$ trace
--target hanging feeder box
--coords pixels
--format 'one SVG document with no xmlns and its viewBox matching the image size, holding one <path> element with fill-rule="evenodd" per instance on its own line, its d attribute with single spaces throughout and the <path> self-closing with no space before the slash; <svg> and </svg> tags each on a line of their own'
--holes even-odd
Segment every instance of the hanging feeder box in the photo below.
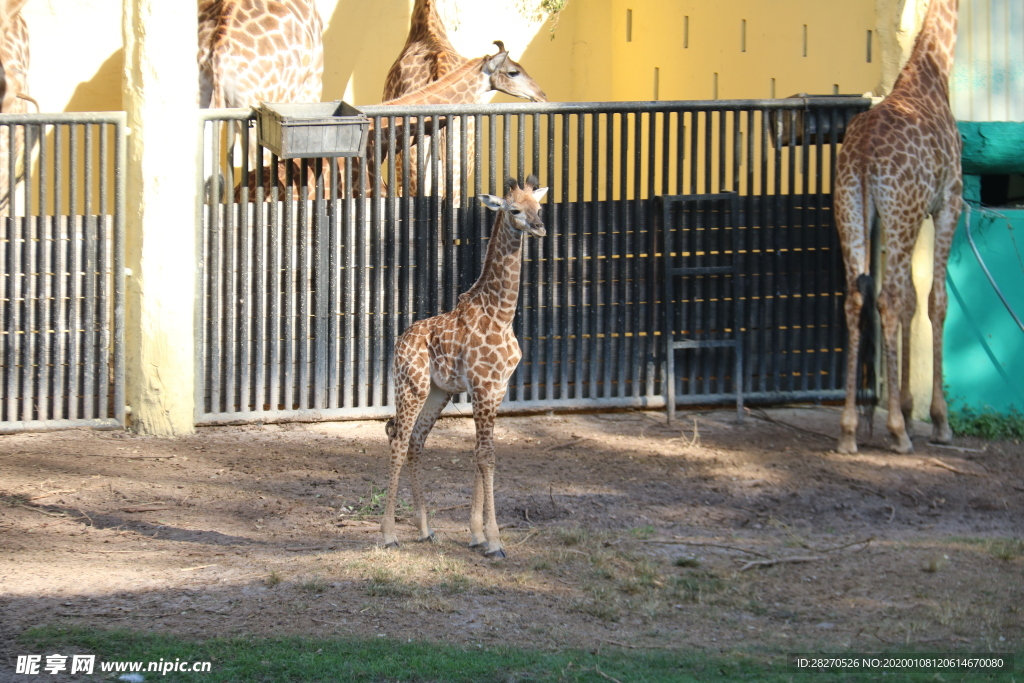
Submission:
<svg viewBox="0 0 1024 683">
<path fill-rule="evenodd" d="M 257 110 L 259 143 L 283 159 L 325 157 L 345 157 L 364 156 L 369 128 L 369 119 L 353 106 L 340 101 L 335 102 L 292 104 L 262 102 Z"/>
</svg>

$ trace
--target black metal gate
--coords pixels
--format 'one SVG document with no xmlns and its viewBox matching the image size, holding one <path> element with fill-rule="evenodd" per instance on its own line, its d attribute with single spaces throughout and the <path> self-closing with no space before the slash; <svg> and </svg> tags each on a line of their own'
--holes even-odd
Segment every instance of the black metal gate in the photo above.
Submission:
<svg viewBox="0 0 1024 683">
<path fill-rule="evenodd" d="M 227 126 L 242 123 L 241 149 L 249 149 L 252 115 L 242 110 L 205 111 L 206 203 L 199 208 L 203 263 L 203 329 L 198 343 L 197 422 L 204 424 L 250 421 L 339 419 L 390 415 L 393 409 L 390 366 L 394 338 L 412 321 L 449 309 L 478 276 L 492 216 L 471 199 L 480 193 L 501 194 L 505 178 L 535 173 L 550 190 L 544 213 L 548 237 L 528 240 L 516 332 L 525 354 L 503 405 L 504 410 L 663 406 L 666 347 L 663 235 L 658 197 L 733 192 L 745 245 L 742 269 L 744 364 L 742 386 L 748 402 L 839 398 L 842 384 L 842 275 L 831 211 L 832 166 L 845 123 L 870 101 L 847 97 L 792 100 L 456 106 L 407 109 L 365 107 L 374 124 L 368 159 L 286 164 L 263 152 L 235 154 L 237 167 L 231 168 L 222 142 Z M 387 151 L 414 147 L 431 152 L 418 155 L 443 182 L 422 182 L 409 194 L 408 165 L 400 173 Z M 217 173 L 234 180 L 236 191 L 214 192 Z M 696 392 L 694 401 L 734 400 L 720 391 Z M 444 127 L 449 139 L 429 132 Z"/>
<path fill-rule="evenodd" d="M 114 429 L 125 425 L 124 374 L 124 179 L 126 115 L 122 112 L 78 114 L 0 115 L 0 218 L 4 227 L 0 246 L 0 299 L 3 303 L 3 329 L 0 336 L 0 433 L 83 427 Z"/>
</svg>

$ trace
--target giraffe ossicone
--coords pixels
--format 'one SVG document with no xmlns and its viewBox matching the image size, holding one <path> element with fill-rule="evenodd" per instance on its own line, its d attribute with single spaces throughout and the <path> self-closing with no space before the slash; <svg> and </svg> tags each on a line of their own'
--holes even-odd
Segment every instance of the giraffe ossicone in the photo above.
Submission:
<svg viewBox="0 0 1024 683">
<path fill-rule="evenodd" d="M 930 214 L 934 223 L 934 261 L 928 312 L 932 327 L 933 364 L 931 408 L 933 442 L 947 443 L 952 440 L 942 382 L 943 332 L 947 306 L 945 282 L 949 252 L 961 209 L 961 139 L 949 105 L 949 79 L 956 39 L 958 0 L 932 0 L 909 60 L 896 81 L 892 93 L 874 108 L 853 118 L 837 158 L 834 198 L 835 219 L 841 243 L 847 286 L 845 308 L 848 335 L 846 395 L 837 450 L 842 453 L 856 453 L 858 372 L 862 364 L 858 356 L 874 352 L 860 347 L 863 333 L 871 331 L 870 300 L 874 290 L 871 274 L 871 228 L 876 219 L 885 260 L 877 306 L 881 317 L 888 398 L 888 428 L 895 439 L 895 451 L 908 454 L 914 447 L 905 427 L 912 414 L 913 400 L 910 388 L 911 322 L 918 304 L 911 274 L 912 253 L 924 219 Z"/>
<path fill-rule="evenodd" d="M 413 495 L 414 517 L 422 542 L 435 537 L 427 518 L 421 475 L 421 457 L 424 441 L 453 394 L 464 392 L 470 393 L 476 432 L 474 455 L 474 484 L 470 514 L 471 547 L 483 549 L 486 557 L 505 558 L 496 519 L 493 488 L 495 461 L 493 428 L 497 410 L 507 390 L 508 382 L 522 355 L 512 327 L 518 301 L 524 236 L 546 236 L 539 203 L 547 192 L 532 175 L 521 185 L 511 178 L 504 197 L 481 195 L 480 202 L 496 214 L 479 278 L 452 310 L 414 323 L 396 340 L 393 369 L 397 416 L 386 425 L 390 446 L 389 480 L 381 527 L 385 547 L 398 547 L 394 517 L 401 469 L 408 460 Z"/>
</svg>

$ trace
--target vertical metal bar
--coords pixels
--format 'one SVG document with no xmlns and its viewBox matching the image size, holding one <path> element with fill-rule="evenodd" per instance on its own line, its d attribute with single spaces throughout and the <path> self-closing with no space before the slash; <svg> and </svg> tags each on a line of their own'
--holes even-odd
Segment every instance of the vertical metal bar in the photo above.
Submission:
<svg viewBox="0 0 1024 683">
<path fill-rule="evenodd" d="M 237 410 L 243 412 L 252 411 L 254 402 L 251 395 L 254 366 L 252 357 L 253 343 L 252 333 L 254 309 L 253 275 L 254 253 L 250 222 L 250 211 L 255 207 L 251 202 L 249 185 L 250 167 L 250 129 L 245 121 L 240 124 L 241 130 L 241 171 L 237 203 L 232 208 L 232 213 L 238 212 L 236 232 L 238 236 L 238 255 L 236 259 L 237 282 L 231 309 L 237 312 L 238 319 L 235 324 L 236 343 L 238 347 L 237 394 Z"/>
<path fill-rule="evenodd" d="M 769 381 L 768 376 L 770 366 L 768 357 L 770 346 L 769 330 L 771 323 L 768 314 L 774 295 L 770 287 L 770 274 L 774 257 L 771 253 L 768 224 L 768 139 L 771 134 L 770 123 L 772 119 L 768 110 L 761 110 L 761 177 L 758 183 L 758 196 L 762 202 L 758 216 L 760 245 L 758 261 L 761 265 L 758 293 L 759 297 L 759 316 L 757 352 L 758 366 L 757 370 L 758 380 L 757 390 L 766 391 L 774 387 L 774 380 Z"/>
<path fill-rule="evenodd" d="M 267 395 L 267 345 L 269 341 L 267 300 L 268 288 L 267 232 L 266 215 L 267 207 L 264 185 L 264 149 L 262 145 L 256 145 L 254 166 L 255 184 L 252 200 L 252 257 L 251 266 L 253 271 L 251 295 L 253 300 L 251 310 L 254 318 L 250 333 L 252 338 L 253 352 L 252 410 L 259 412 L 270 408 L 271 401 Z"/>
<path fill-rule="evenodd" d="M 38 264 L 39 252 L 39 222 L 42 217 L 43 211 L 41 207 L 36 207 L 36 215 L 32 215 L 32 206 L 31 193 L 34 183 L 30 174 L 29 155 L 25 155 L 26 220 L 25 279 L 25 336 L 22 372 L 22 414 L 25 420 L 37 420 L 36 406 L 37 344 L 39 332 L 39 322 L 36 313 L 36 306 L 39 300 L 38 275 L 40 269 Z M 38 189 L 41 193 L 46 160 L 46 148 L 44 139 L 40 139 L 39 148 L 40 171 L 37 177 Z M 26 140 L 30 139 L 28 127 L 26 127 Z M 39 131 L 43 126 L 36 126 Z"/>
<path fill-rule="evenodd" d="M 112 270 L 113 224 L 108 221 L 109 211 L 107 191 L 111 178 L 108 158 L 109 130 L 108 124 L 99 124 L 99 161 L 98 190 L 99 198 L 98 225 L 102 228 L 99 233 L 98 296 L 98 317 L 97 332 L 99 344 L 97 363 L 97 371 L 98 417 L 107 419 L 109 411 L 111 381 L 110 364 L 110 340 L 111 322 L 109 313 L 112 309 L 112 278 L 119 275 Z M 59 154 L 59 150 L 55 149 L 55 154 Z"/>
<path fill-rule="evenodd" d="M 557 326 L 558 292 L 557 260 L 559 252 L 558 231 L 557 223 L 553 222 L 554 229 L 548 235 L 547 249 L 549 253 L 547 273 L 548 295 L 545 303 L 549 313 L 548 320 L 539 328 L 546 331 L 545 357 L 546 363 L 546 384 L 544 398 L 550 401 L 556 398 L 555 360 L 556 356 L 555 341 L 559 331 Z M 548 145 L 547 150 L 548 154 L 545 174 L 554 187 L 556 179 L 555 153 L 556 145 L 556 115 L 552 114 L 548 118 L 547 123 Z M 549 205 L 553 203 L 554 198 L 559 188 L 553 187 L 550 192 L 552 196 Z M 556 210 L 552 205 L 552 213 Z"/>
<path fill-rule="evenodd" d="M 298 166 L 299 178 L 295 184 L 298 188 L 296 234 L 296 282 L 295 286 L 297 315 L 295 330 L 297 373 L 296 397 L 295 404 L 299 410 L 310 408 L 311 385 L 310 360 L 309 350 L 311 306 L 310 296 L 311 282 L 310 272 L 312 243 L 310 238 L 314 227 L 309 209 L 308 188 L 309 159 L 302 159 Z"/>
<path fill-rule="evenodd" d="M 561 168 L 561 202 L 558 213 L 558 232 L 562 239 L 562 247 L 555 261 L 561 261 L 560 275 L 562 296 L 559 327 L 561 340 L 559 352 L 561 363 L 558 397 L 564 399 L 570 398 L 570 371 L 576 359 L 572 356 L 573 346 L 571 338 L 578 332 L 574 323 L 575 302 L 573 298 L 574 290 L 572 286 L 573 272 L 573 260 L 575 240 L 571 225 L 567 219 L 572 208 L 570 204 L 570 148 L 572 140 L 570 133 L 570 114 L 562 114 L 562 119 L 560 164 Z"/>
<path fill-rule="evenodd" d="M 296 204 L 294 196 L 294 190 L 296 183 L 294 176 L 294 164 L 290 161 L 285 161 L 285 183 L 281 189 L 283 204 L 282 242 L 283 262 L 283 276 L 282 289 L 284 314 L 283 357 L 283 375 L 282 390 L 284 411 L 294 410 L 296 405 L 296 324 L 297 306 L 296 295 L 298 286 L 297 275 L 299 254 L 296 248 L 299 237 L 296 233 Z"/>
<path fill-rule="evenodd" d="M 330 345 L 332 341 L 328 334 L 329 312 L 329 275 L 328 271 L 329 251 L 329 225 L 326 220 L 325 193 L 325 167 L 330 160 L 319 158 L 314 160 L 315 166 L 314 174 L 313 227 L 312 281 L 311 290 L 311 324 L 313 328 L 310 341 L 313 367 L 312 407 L 321 410 L 328 406 L 328 372 L 327 365 Z"/>
<path fill-rule="evenodd" d="M 397 219 L 397 170 L 394 162 L 397 140 L 395 130 L 396 117 L 388 117 L 388 143 L 386 148 L 391 156 L 388 162 L 389 178 L 389 190 L 386 201 L 385 232 L 388 243 L 387 280 L 387 291 L 389 295 L 389 305 L 384 336 L 385 346 L 383 350 L 385 359 L 383 370 L 385 387 L 385 401 L 387 405 L 395 405 L 394 383 L 391 374 L 394 342 L 402 330 L 400 325 L 402 306 L 401 294 L 404 274 L 407 268 L 402 258 L 403 243 L 408 244 L 401 238 L 400 225 Z M 461 140 L 464 167 L 465 164 L 465 139 Z"/>
<path fill-rule="evenodd" d="M 100 237 L 93 205 L 93 198 L 95 178 L 94 167 L 95 152 L 94 147 L 93 124 L 87 124 L 85 128 L 84 142 L 85 146 L 83 157 L 84 165 L 84 245 L 85 253 L 83 297 L 85 347 L 83 373 L 84 418 L 91 419 L 96 416 L 96 314 L 97 302 L 96 283 L 98 275 L 97 270 L 97 251 Z"/>
<path fill-rule="evenodd" d="M 532 328 L 530 312 L 535 305 L 534 296 L 536 291 L 534 273 L 536 246 L 537 239 L 525 239 L 523 243 L 523 262 L 521 277 L 522 282 L 518 310 L 514 320 L 515 332 L 523 352 L 523 359 L 511 378 L 508 400 L 522 401 L 526 398 L 524 394 L 526 375 L 532 374 L 533 366 L 532 344 L 536 333 Z M 518 118 L 518 167 L 523 178 L 529 174 L 522 170 L 525 163 L 525 117 L 521 115 Z M 542 208 L 542 218 L 546 225 L 550 225 L 549 208 Z"/>
<path fill-rule="evenodd" d="M 237 205 L 234 198 L 234 183 L 235 168 L 230 163 L 226 171 L 227 181 L 224 188 L 223 259 L 222 263 L 223 273 L 223 308 L 222 331 L 224 360 L 223 391 L 223 413 L 235 413 L 238 409 L 238 393 L 239 365 L 238 361 L 239 327 L 239 297 L 238 292 L 239 270 Z M 246 158 L 249 152 L 244 143 L 241 147 L 241 157 Z M 231 126 L 244 127 L 234 121 Z"/>
<path fill-rule="evenodd" d="M 626 355 L 630 390 L 627 395 L 639 396 L 642 367 L 642 345 L 640 339 L 641 324 L 640 309 L 636 295 L 637 233 L 640 219 L 639 210 L 643 196 L 643 114 L 638 112 L 633 115 L 633 193 L 629 203 L 624 207 L 626 220 L 625 235 L 626 250 L 623 255 L 626 259 L 623 264 L 623 302 L 629 306 L 626 310 L 629 335 L 626 339 Z"/>
<path fill-rule="evenodd" d="M 619 225 L 620 239 L 619 282 L 620 288 L 618 297 L 620 346 L 622 350 L 619 356 L 619 396 L 624 397 L 633 394 L 632 387 L 634 360 L 633 335 L 635 331 L 631 326 L 630 267 L 632 252 L 631 232 L 633 228 L 630 221 L 632 202 L 637 200 L 636 194 L 631 194 L 629 181 L 631 167 L 638 174 L 640 170 L 638 160 L 630 157 L 630 114 L 623 113 L 622 118 L 620 172 L 620 195 L 622 199 L 619 215 L 620 219 Z M 639 114 L 633 118 L 634 130 L 640 126 Z"/>
<path fill-rule="evenodd" d="M 455 307 L 460 291 L 458 275 L 461 271 L 456 244 L 459 238 L 456 222 L 454 199 L 455 185 L 455 179 L 453 173 L 455 157 L 453 147 L 456 143 L 452 127 L 453 117 L 449 116 L 444 138 L 445 168 L 444 186 L 445 192 L 443 202 L 443 235 L 442 239 L 445 246 L 444 265 L 444 290 L 446 295 L 444 306 L 447 311 Z"/>
<path fill-rule="evenodd" d="M 19 420 L 18 401 L 19 390 L 17 367 L 23 340 L 18 331 L 22 329 L 22 298 L 24 290 L 22 280 L 22 254 L 25 250 L 27 228 L 25 220 L 20 220 L 15 213 L 16 205 L 14 194 L 16 190 L 14 179 L 17 175 L 15 156 L 8 151 L 14 150 L 17 137 L 16 125 L 8 125 L 4 134 L 7 135 L 7 258 L 6 262 L 7 282 L 7 300 L 4 305 L 4 328 L 7 345 L 4 356 L 7 393 L 6 418 L 12 422 Z"/>
<path fill-rule="evenodd" d="M 800 251 L 801 274 L 797 281 L 800 286 L 795 308 L 798 324 L 797 340 L 800 357 L 800 379 L 799 388 L 803 391 L 809 390 L 812 386 L 809 380 L 812 356 L 815 354 L 813 340 L 814 332 L 817 322 L 813 316 L 813 306 L 815 293 L 812 287 L 814 280 L 812 269 L 812 252 L 809 248 L 810 196 L 809 187 L 810 161 L 809 157 L 810 143 L 810 118 L 812 112 L 804 110 L 800 119 L 804 124 L 803 141 L 801 147 L 799 195 L 801 221 L 799 226 L 797 243 Z"/>
<path fill-rule="evenodd" d="M 796 159 L 798 147 L 798 125 L 799 121 L 796 110 L 787 111 L 790 120 L 789 137 L 787 146 L 786 193 L 780 204 L 785 212 L 785 244 L 787 255 L 791 255 L 797 244 L 796 235 L 799 230 L 796 224 L 796 215 L 795 194 L 797 179 Z M 786 381 L 785 390 L 792 391 L 798 389 L 799 360 L 796 355 L 800 335 L 782 334 L 782 349 L 786 350 L 785 357 Z M 786 326 L 791 330 L 800 323 L 797 317 L 798 303 L 794 295 L 800 291 L 802 274 L 794 274 L 787 269 L 784 277 L 786 300 L 784 305 Z M 787 258 L 787 263 L 792 264 L 795 259 Z"/>
<path fill-rule="evenodd" d="M 209 413 L 219 413 L 223 411 L 220 400 L 221 384 L 221 362 L 224 351 L 221 336 L 222 305 L 220 292 L 223 264 L 221 248 L 221 214 L 222 210 L 221 185 L 221 121 L 214 128 L 211 141 L 214 164 L 214 195 L 211 199 L 208 257 L 206 262 L 208 266 L 207 280 L 209 284 L 208 299 L 208 368 L 207 378 L 209 397 Z"/>
<path fill-rule="evenodd" d="M 55 260 L 53 267 L 55 285 L 53 295 L 55 299 L 53 319 L 53 327 L 55 338 L 53 354 L 52 409 L 51 414 L 53 419 L 67 419 L 65 400 L 67 333 L 66 318 L 67 270 L 66 226 L 63 207 L 63 191 L 65 187 L 63 178 L 62 155 L 64 144 L 64 126 L 59 124 L 54 126 L 54 204 L 54 214 L 51 218 Z M 12 333 L 11 328 L 5 327 L 8 332 L 5 336 L 10 344 Z M 12 249 L 13 243 L 8 238 L 7 248 Z"/>
<path fill-rule="evenodd" d="M 657 177 L 657 155 L 659 144 L 658 112 L 652 111 L 648 113 L 648 191 L 646 201 L 638 206 L 640 213 L 637 224 L 637 229 L 640 234 L 640 248 L 644 251 L 637 256 L 642 259 L 639 263 L 638 285 L 635 291 L 642 301 L 640 315 L 643 334 L 640 338 L 643 350 L 645 386 L 643 388 L 643 396 L 653 396 L 655 391 L 656 372 L 655 361 L 655 332 L 658 320 L 655 296 L 651 296 L 650 289 L 657 282 L 655 273 L 657 248 L 656 241 L 657 231 L 651 227 L 656 218 L 652 213 L 654 199 L 660 190 Z M 667 140 L 667 126 L 663 126 L 664 134 Z"/>
<path fill-rule="evenodd" d="M 677 223 L 672 220 L 673 214 L 672 208 L 680 203 L 663 196 L 661 203 L 661 223 L 664 240 L 665 275 L 664 279 L 665 337 L 666 357 L 665 361 L 666 373 L 664 383 L 664 391 L 668 423 L 672 424 L 675 418 L 676 400 L 676 381 L 675 358 L 677 352 L 674 347 L 675 335 L 677 330 L 675 281 L 676 277 L 674 272 L 675 264 L 681 260 L 681 256 L 675 254 L 677 247 Z"/>
<path fill-rule="evenodd" d="M 53 248 L 51 212 L 48 206 L 47 195 L 50 165 L 47 158 L 46 125 L 39 125 L 39 197 L 37 227 L 39 248 L 38 281 L 40 290 L 39 307 L 39 345 L 37 381 L 37 400 L 36 409 L 40 420 L 53 419 L 51 377 L 52 351 L 51 346 L 52 326 L 52 300 L 54 295 L 51 274 L 53 270 Z M 29 157 L 31 151 L 26 143 L 24 154 Z"/>
<path fill-rule="evenodd" d="M 113 396 L 114 416 L 122 426 L 126 423 L 125 378 L 125 224 L 126 203 L 125 192 L 127 154 L 126 150 L 127 118 L 125 115 L 115 128 L 114 149 L 114 167 L 113 186 L 114 190 L 112 259 L 113 267 L 112 285 L 113 289 L 113 371 L 115 380 Z"/>
<path fill-rule="evenodd" d="M 829 279 L 829 296 L 830 300 L 829 313 L 829 358 L 828 369 L 830 380 L 829 388 L 840 389 L 845 383 L 842 348 L 846 345 L 844 335 L 845 331 L 844 308 L 844 276 L 837 235 L 833 230 L 831 243 L 830 260 L 838 265 L 832 270 L 833 274 Z M 827 189 L 822 183 L 823 192 L 829 193 L 830 224 L 834 224 L 834 197 L 835 165 L 838 141 L 838 118 L 836 109 L 832 108 L 829 112 L 830 131 L 829 136 L 829 180 Z M 842 112 L 845 119 L 846 112 Z"/>
<path fill-rule="evenodd" d="M 371 406 L 386 406 L 386 390 L 385 382 L 387 374 L 384 368 L 387 356 L 385 331 L 386 299 L 384 268 L 387 264 L 385 253 L 385 234 L 386 226 L 382 224 L 380 191 L 372 197 L 371 220 L 368 231 L 372 246 L 373 259 L 372 270 L 367 272 L 374 291 L 372 338 L 373 357 L 371 374 L 372 382 Z M 378 116 L 376 133 L 379 143 L 374 148 L 374 167 L 378 176 L 382 173 L 382 149 L 384 138 L 379 125 L 380 121 Z M 435 166 L 434 181 L 435 192 L 440 194 L 441 179 L 437 172 L 441 170 L 441 166 Z M 441 144 L 447 140 L 444 136 L 434 135 L 431 140 L 433 145 Z M 449 163 L 444 169 L 452 168 Z M 450 144 L 444 145 L 450 148 Z"/>
<path fill-rule="evenodd" d="M 588 362 L 591 333 L 591 318 L 590 314 L 592 302 L 587 284 L 590 261 L 588 233 L 589 233 L 585 212 L 585 193 L 588 170 L 586 163 L 586 119 L 584 113 L 575 114 L 576 128 L 576 175 L 575 204 L 572 209 L 570 226 L 577 243 L 574 273 L 576 281 L 574 320 L 575 391 L 572 397 L 578 399 L 586 397 L 584 374 Z"/>
<path fill-rule="evenodd" d="M 360 201 L 361 189 L 351 183 L 350 189 L 346 194 L 342 206 L 342 249 L 341 260 L 344 270 L 340 297 L 343 307 L 341 322 L 343 344 L 341 354 L 344 370 L 341 381 L 342 387 L 340 400 L 343 407 L 350 408 L 356 405 L 357 350 L 358 346 L 355 319 L 357 313 L 355 276 L 356 266 L 356 249 L 355 226 L 353 218 L 355 203 Z M 408 188 L 411 158 L 407 154 L 409 148 L 406 144 L 403 155 L 403 172 L 405 176 L 405 188 Z M 355 181 L 351 172 L 345 176 Z"/>
<path fill-rule="evenodd" d="M 364 196 L 356 200 L 355 224 L 355 238 L 352 243 L 355 254 L 355 266 L 356 287 L 353 291 L 358 292 L 358 301 L 356 322 L 358 354 L 358 359 L 355 379 L 356 383 L 356 399 L 360 408 L 372 405 L 373 395 L 370 389 L 371 375 L 371 280 L 369 276 L 371 241 L 367 223 L 366 208 L 367 201 L 374 201 L 368 197 Z M 418 146 L 417 160 L 421 160 L 424 167 L 429 170 L 432 158 L 425 148 L 421 137 Z M 426 187 L 426 173 L 420 173 L 418 177 L 418 186 L 422 197 Z M 360 187 L 366 187 L 366 171 L 365 164 L 360 164 Z M 380 145 L 379 124 L 375 130 L 375 144 Z M 423 117 L 418 118 L 419 131 L 423 131 Z M 430 178 L 433 183 L 437 182 L 436 174 Z"/>
<path fill-rule="evenodd" d="M 271 268 L 269 300 L 268 342 L 270 346 L 269 389 L 269 411 L 284 409 L 284 401 L 281 394 L 282 366 L 284 341 L 283 336 L 284 326 L 282 316 L 282 306 L 284 295 L 284 281 L 283 272 L 285 260 L 285 249 L 282 243 L 281 207 L 282 191 L 280 184 L 280 162 L 276 154 L 271 154 L 269 169 L 270 177 L 269 258 Z"/>
<path fill-rule="evenodd" d="M 591 197 L 589 202 L 586 222 L 589 227 L 590 242 L 589 247 L 590 259 L 588 288 L 590 292 L 590 311 L 591 321 L 589 326 L 590 342 L 588 350 L 589 386 L 587 396 L 593 399 L 600 397 L 600 378 L 601 358 L 603 354 L 604 320 L 603 309 L 607 307 L 607 303 L 604 299 L 602 285 L 603 255 L 600 220 L 601 214 L 601 134 L 600 127 L 601 115 L 597 110 L 590 114 L 591 126 L 591 164 L 590 177 Z"/>
</svg>

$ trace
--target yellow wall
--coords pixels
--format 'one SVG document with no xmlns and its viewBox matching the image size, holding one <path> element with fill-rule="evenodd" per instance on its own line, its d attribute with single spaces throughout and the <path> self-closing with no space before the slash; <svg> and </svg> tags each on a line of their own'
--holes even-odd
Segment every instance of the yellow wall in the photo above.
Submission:
<svg viewBox="0 0 1024 683">
<path fill-rule="evenodd" d="M 876 30 L 873 62 L 866 62 L 867 34 L 881 19 L 888 31 L 896 12 L 884 8 L 898 0 L 870 0 L 831 1 L 801 0 L 570 0 L 554 26 L 520 10 L 523 0 L 437 0 L 454 45 L 469 57 L 492 52 L 492 41 L 500 38 L 554 101 L 644 100 L 654 98 L 654 69 L 659 69 L 658 99 L 708 99 L 714 96 L 714 74 L 718 74 L 718 98 L 769 98 L 774 77 L 777 97 L 803 92 L 818 94 L 864 92 L 877 86 L 881 72 L 881 48 Z M 32 39 L 31 90 L 44 111 L 121 110 L 123 65 L 120 0 L 29 0 L 24 11 Z M 384 77 L 405 41 L 412 0 L 316 0 L 325 22 L 324 100 L 345 98 L 357 104 L 379 103 Z M 626 42 L 627 11 L 632 10 L 632 39 Z M 741 51 L 741 21 L 746 19 L 746 52 Z M 689 20 L 688 47 L 682 45 L 686 16 Z M 807 24 L 807 57 L 803 56 L 803 26 Z"/>
</svg>

